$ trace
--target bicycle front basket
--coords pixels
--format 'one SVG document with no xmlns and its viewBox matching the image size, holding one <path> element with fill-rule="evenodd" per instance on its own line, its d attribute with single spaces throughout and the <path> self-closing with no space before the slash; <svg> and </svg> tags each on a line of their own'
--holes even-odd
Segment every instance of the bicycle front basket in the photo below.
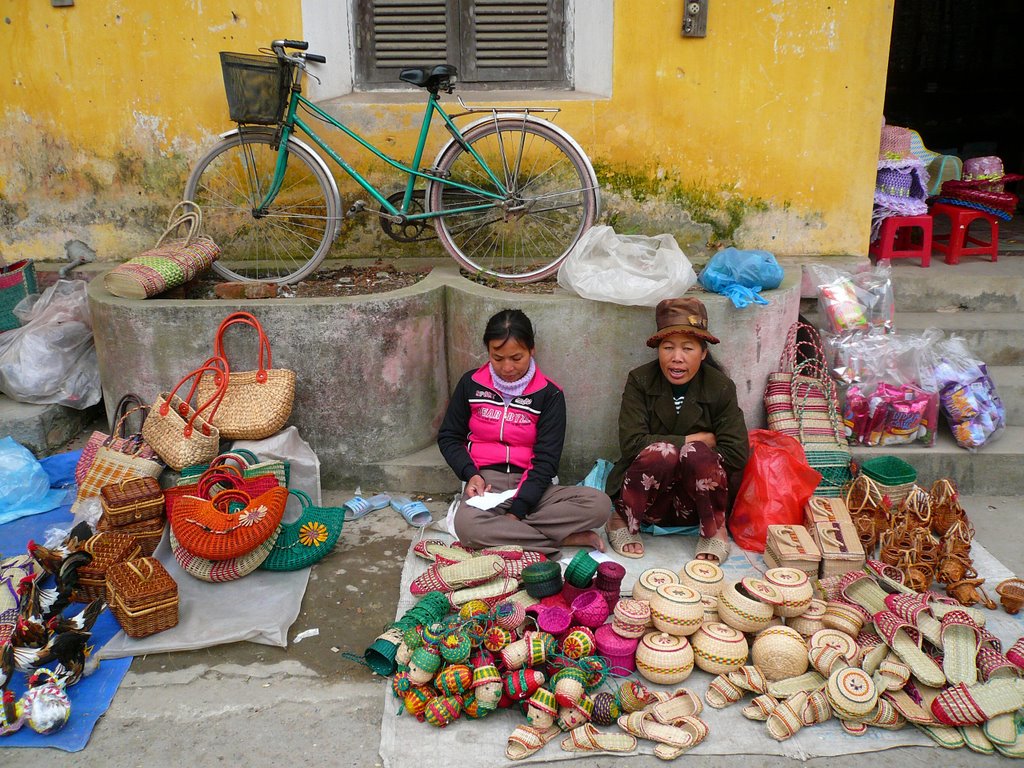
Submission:
<svg viewBox="0 0 1024 768">
<path fill-rule="evenodd" d="M 280 121 L 288 101 L 290 84 L 290 70 L 274 56 L 226 52 L 220 52 L 224 82 L 230 117 L 233 122 L 270 125 Z"/>
</svg>

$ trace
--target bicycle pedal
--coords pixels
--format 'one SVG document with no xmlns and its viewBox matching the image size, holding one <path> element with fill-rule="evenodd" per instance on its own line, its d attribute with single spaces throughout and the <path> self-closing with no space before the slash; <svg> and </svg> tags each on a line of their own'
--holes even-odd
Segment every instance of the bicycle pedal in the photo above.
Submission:
<svg viewBox="0 0 1024 768">
<path fill-rule="evenodd" d="M 356 200 L 350 207 L 347 212 L 345 217 L 351 217 L 359 213 L 363 212 L 366 207 L 366 202 L 362 200 Z"/>
</svg>

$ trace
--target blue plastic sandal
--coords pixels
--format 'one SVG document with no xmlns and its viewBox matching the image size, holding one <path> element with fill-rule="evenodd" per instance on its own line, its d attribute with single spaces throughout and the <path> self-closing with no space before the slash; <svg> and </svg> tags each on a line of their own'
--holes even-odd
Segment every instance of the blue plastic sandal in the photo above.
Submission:
<svg viewBox="0 0 1024 768">
<path fill-rule="evenodd" d="M 401 496 L 396 496 L 391 499 L 390 503 L 392 507 L 401 514 L 404 519 L 412 526 L 417 527 L 424 527 L 432 522 L 431 513 L 421 501 L 414 501 L 407 497 Z"/>
<path fill-rule="evenodd" d="M 391 497 L 385 493 L 381 493 L 367 499 L 360 496 L 356 496 L 344 502 L 343 505 L 348 511 L 345 518 L 346 522 L 360 519 L 370 513 L 387 507 L 391 501 Z"/>
</svg>

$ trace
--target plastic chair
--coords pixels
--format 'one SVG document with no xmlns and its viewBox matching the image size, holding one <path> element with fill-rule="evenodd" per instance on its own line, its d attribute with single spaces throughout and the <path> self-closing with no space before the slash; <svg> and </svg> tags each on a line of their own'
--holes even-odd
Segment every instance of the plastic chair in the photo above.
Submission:
<svg viewBox="0 0 1024 768">
<path fill-rule="evenodd" d="M 921 267 L 929 267 L 933 244 L 932 223 L 932 215 L 925 214 L 917 216 L 893 216 L 885 218 L 882 222 L 878 239 L 869 245 L 869 252 L 876 260 L 921 257 Z M 915 230 L 921 230 L 920 240 L 914 238 Z"/>
<path fill-rule="evenodd" d="M 933 249 L 945 255 L 945 263 L 954 265 L 959 263 L 961 256 L 990 255 L 992 263 L 998 261 L 999 221 L 997 217 L 982 211 L 960 206 L 943 203 L 935 203 L 930 208 L 931 217 L 947 216 L 950 221 L 950 233 L 933 236 Z M 969 235 L 970 224 L 978 220 L 987 221 L 990 227 L 990 236 L 988 241 Z"/>
</svg>

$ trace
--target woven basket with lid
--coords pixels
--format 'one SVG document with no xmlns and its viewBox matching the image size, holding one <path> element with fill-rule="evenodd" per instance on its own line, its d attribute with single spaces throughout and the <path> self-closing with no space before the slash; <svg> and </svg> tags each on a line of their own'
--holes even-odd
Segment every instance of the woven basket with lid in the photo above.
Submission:
<svg viewBox="0 0 1024 768">
<path fill-rule="evenodd" d="M 824 628 L 815 632 L 808 640 L 809 648 L 830 647 L 834 648 L 853 664 L 859 657 L 859 646 L 855 638 L 836 629 Z"/>
<path fill-rule="evenodd" d="M 863 670 L 856 667 L 846 667 L 834 671 L 829 677 L 826 689 L 829 702 L 837 716 L 843 719 L 856 719 L 865 717 L 875 708 L 877 701 L 877 690 L 871 677 Z"/>
<path fill-rule="evenodd" d="M 635 660 L 638 672 L 652 683 L 671 685 L 682 682 L 691 674 L 694 664 L 694 654 L 689 642 L 685 637 L 678 637 L 667 633 L 654 631 L 644 635 L 637 648 Z"/>
<path fill-rule="evenodd" d="M 167 526 L 166 519 L 162 516 L 122 526 L 112 526 L 104 515 L 98 522 L 96 528 L 100 532 L 111 532 L 128 535 L 135 539 L 140 548 L 140 557 L 148 557 L 152 555 L 159 544 Z"/>
<path fill-rule="evenodd" d="M 808 665 L 808 648 L 805 640 L 797 631 L 790 627 L 781 626 L 767 628 L 758 634 L 751 646 L 751 661 L 764 675 L 770 681 L 776 681 L 798 676 L 806 672 Z"/>
<path fill-rule="evenodd" d="M 718 596 L 725 582 L 724 572 L 718 564 L 707 560 L 691 560 L 685 564 L 679 573 L 680 583 L 687 585 L 696 590 L 703 595 Z"/>
<path fill-rule="evenodd" d="M 107 519 L 113 528 L 131 524 L 135 524 L 164 516 L 164 499 L 163 492 L 157 479 L 152 477 L 138 477 L 125 479 L 115 483 L 102 486 L 100 490 L 103 517 Z"/>
<path fill-rule="evenodd" d="M 646 601 L 629 598 L 623 598 L 618 601 L 613 610 L 613 630 L 622 637 L 631 638 L 639 638 L 646 633 L 651 624 L 650 604 Z"/>
<path fill-rule="evenodd" d="M 679 578 L 673 571 L 663 568 L 651 568 L 642 573 L 634 585 L 632 592 L 632 599 L 649 601 L 654 597 L 659 587 L 666 584 L 679 584 Z"/>
<path fill-rule="evenodd" d="M 823 619 L 826 609 L 826 601 L 818 599 L 812 599 L 803 614 L 786 620 L 786 624 L 799 632 L 803 637 L 808 638 L 820 629 L 824 628 Z"/>
<path fill-rule="evenodd" d="M 692 635 L 699 628 L 703 621 L 704 612 L 700 593 L 685 584 L 664 584 L 658 588 L 650 602 L 651 618 L 653 625 L 658 629 L 666 633 L 682 637 Z"/>
<path fill-rule="evenodd" d="M 106 598 L 106 571 L 114 564 L 127 561 L 140 556 L 141 548 L 137 541 L 130 536 L 122 533 L 100 532 L 85 541 L 78 549 L 90 553 L 94 557 L 91 562 L 78 568 L 78 584 L 73 593 L 72 599 L 77 602 L 90 602 L 94 600 Z"/>
<path fill-rule="evenodd" d="M 691 643 L 697 668 L 714 675 L 725 674 L 745 665 L 749 655 L 748 643 L 745 634 L 723 623 L 705 623 L 691 638 Z"/>
<path fill-rule="evenodd" d="M 109 568 L 106 575 L 107 600 L 111 610 L 121 627 L 129 637 L 142 638 L 165 630 L 177 625 L 179 600 L 177 584 L 159 561 L 151 557 L 143 557 L 131 561 L 116 563 Z"/>
<path fill-rule="evenodd" d="M 778 567 L 767 570 L 765 574 L 765 581 L 777 589 L 782 596 L 783 602 L 775 607 L 776 615 L 785 618 L 798 616 L 805 612 L 813 596 L 813 586 L 808 576 L 803 570 L 789 567 Z"/>
<path fill-rule="evenodd" d="M 748 577 L 738 582 L 728 582 L 718 597 L 718 613 L 721 621 L 742 632 L 756 633 L 768 627 L 772 622 L 775 606 L 782 603 L 782 597 L 774 587 L 759 579 Z"/>
</svg>

